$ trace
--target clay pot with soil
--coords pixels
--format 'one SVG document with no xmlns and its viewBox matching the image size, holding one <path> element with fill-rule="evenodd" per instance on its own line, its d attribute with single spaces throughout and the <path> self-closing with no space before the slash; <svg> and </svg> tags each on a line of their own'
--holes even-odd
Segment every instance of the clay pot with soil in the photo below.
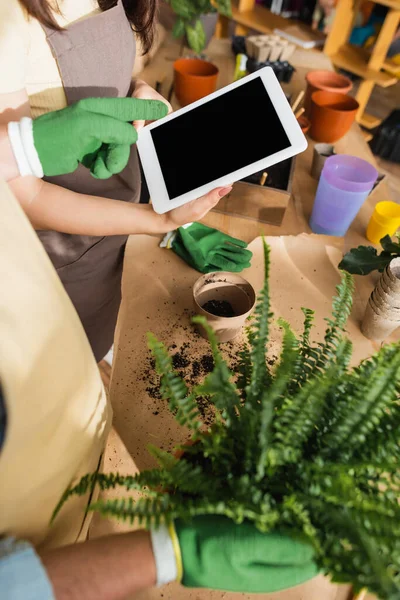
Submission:
<svg viewBox="0 0 400 600">
<path fill-rule="evenodd" d="M 350 129 L 355 119 L 359 106 L 358 102 L 352 97 L 337 93 L 322 91 L 317 91 L 312 94 L 311 101 L 311 113 L 310 118 L 311 122 L 310 135 L 314 141 L 332 144 L 341 139 Z"/>
<path fill-rule="evenodd" d="M 219 70 L 215 65 L 209 62 L 199 59 L 181 58 L 174 62 L 174 92 L 181 106 L 185 106 L 194 102 L 210 94 L 216 90 Z"/>
<path fill-rule="evenodd" d="M 245 324 L 247 318 L 251 313 L 254 307 L 256 299 L 256 293 L 250 283 L 240 276 L 234 273 L 221 271 L 202 275 L 193 286 L 193 297 L 196 314 L 206 317 L 208 323 L 215 333 L 219 342 L 226 342 L 232 340 L 239 334 Z M 199 333 L 206 339 L 207 335 L 202 327 L 198 326 Z"/>
<path fill-rule="evenodd" d="M 353 86 L 352 82 L 348 77 L 339 74 L 333 71 L 319 70 L 314 71 L 310 71 L 306 77 L 307 86 L 304 101 L 305 114 L 310 117 L 311 105 L 311 97 L 313 93 L 320 90 L 330 92 L 344 94 L 348 94 Z"/>
</svg>

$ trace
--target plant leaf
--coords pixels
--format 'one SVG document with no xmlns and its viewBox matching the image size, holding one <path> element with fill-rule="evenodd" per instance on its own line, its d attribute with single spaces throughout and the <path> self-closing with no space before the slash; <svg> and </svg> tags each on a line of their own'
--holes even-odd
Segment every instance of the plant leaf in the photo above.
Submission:
<svg viewBox="0 0 400 600">
<path fill-rule="evenodd" d="M 172 35 L 176 38 L 181 38 L 185 33 L 185 22 L 183 18 L 177 17 L 172 30 Z"/>
<path fill-rule="evenodd" d="M 231 0 L 215 0 L 215 6 L 218 12 L 222 15 L 228 17 L 228 18 L 232 16 L 232 11 Z"/>
<path fill-rule="evenodd" d="M 193 3 L 187 0 L 171 0 L 171 6 L 174 12 L 180 17 L 185 20 L 189 20 L 193 18 L 196 14 Z"/>
<path fill-rule="evenodd" d="M 384 251 L 390 253 L 394 254 L 396 256 L 400 256 L 400 239 L 399 237 L 397 242 L 393 242 L 390 236 L 388 235 L 386 236 L 380 240 L 380 243 Z"/>
<path fill-rule="evenodd" d="M 375 248 L 368 246 L 360 246 L 357 248 L 353 248 L 347 253 L 345 255 L 339 265 L 339 268 L 352 274 L 361 275 L 366 275 L 375 270 L 383 271 L 389 263 L 392 257 L 389 255 L 378 255 L 377 251 Z"/>
<path fill-rule="evenodd" d="M 206 42 L 206 36 L 202 22 L 198 19 L 194 26 L 187 24 L 186 27 L 186 33 L 189 45 L 192 50 L 198 54 L 202 52 L 205 46 Z"/>
</svg>

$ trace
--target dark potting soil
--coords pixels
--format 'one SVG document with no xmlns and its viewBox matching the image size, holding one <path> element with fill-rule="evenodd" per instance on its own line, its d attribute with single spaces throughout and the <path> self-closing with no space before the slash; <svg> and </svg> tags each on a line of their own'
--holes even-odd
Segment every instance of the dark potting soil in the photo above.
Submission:
<svg viewBox="0 0 400 600">
<path fill-rule="evenodd" d="M 214 367 L 214 360 L 210 350 L 204 353 L 199 353 L 196 338 L 179 346 L 172 344 L 168 347 L 172 358 L 173 368 L 177 373 L 185 382 L 190 390 L 202 382 L 209 373 L 211 373 Z M 153 415 L 162 417 L 165 409 L 165 403 L 160 392 L 160 379 L 155 370 L 155 363 L 151 353 L 149 353 L 143 375 L 142 379 L 146 384 L 146 392 L 153 401 L 152 411 Z M 215 410 L 213 405 L 207 397 L 197 397 L 196 400 L 201 419 L 207 427 L 212 425 L 215 419 Z M 224 345 L 223 353 L 226 360 L 233 373 L 236 373 L 236 366 L 238 358 L 238 350 L 236 345 L 229 342 Z"/>
<path fill-rule="evenodd" d="M 210 300 L 201 307 L 207 312 L 216 316 L 223 317 L 234 317 L 235 313 L 232 306 L 228 301 L 222 300 Z"/>
</svg>

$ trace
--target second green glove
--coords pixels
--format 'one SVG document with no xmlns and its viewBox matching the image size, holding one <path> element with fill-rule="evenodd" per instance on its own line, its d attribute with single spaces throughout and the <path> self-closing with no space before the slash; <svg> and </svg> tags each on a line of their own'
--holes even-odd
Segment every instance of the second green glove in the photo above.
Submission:
<svg viewBox="0 0 400 600">
<path fill-rule="evenodd" d="M 200 223 L 193 223 L 186 226 L 180 227 L 172 238 L 172 242 L 165 244 L 169 247 L 188 264 L 197 270 L 203 273 L 218 271 L 240 272 L 244 269 L 250 267 L 250 263 L 252 256 L 252 252 L 247 249 L 247 244 L 243 241 L 232 237 Z"/>
</svg>

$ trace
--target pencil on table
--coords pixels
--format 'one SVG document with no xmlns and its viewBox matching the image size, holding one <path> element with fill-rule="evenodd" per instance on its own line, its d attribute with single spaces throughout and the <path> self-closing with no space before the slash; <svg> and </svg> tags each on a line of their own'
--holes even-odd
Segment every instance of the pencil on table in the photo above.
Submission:
<svg viewBox="0 0 400 600">
<path fill-rule="evenodd" d="M 264 186 L 266 182 L 268 174 L 267 172 L 263 172 L 263 173 L 260 179 L 259 185 Z"/>
<path fill-rule="evenodd" d="M 298 95 L 291 107 L 294 113 L 300 104 L 303 98 L 305 93 L 303 89 Z"/>
</svg>

